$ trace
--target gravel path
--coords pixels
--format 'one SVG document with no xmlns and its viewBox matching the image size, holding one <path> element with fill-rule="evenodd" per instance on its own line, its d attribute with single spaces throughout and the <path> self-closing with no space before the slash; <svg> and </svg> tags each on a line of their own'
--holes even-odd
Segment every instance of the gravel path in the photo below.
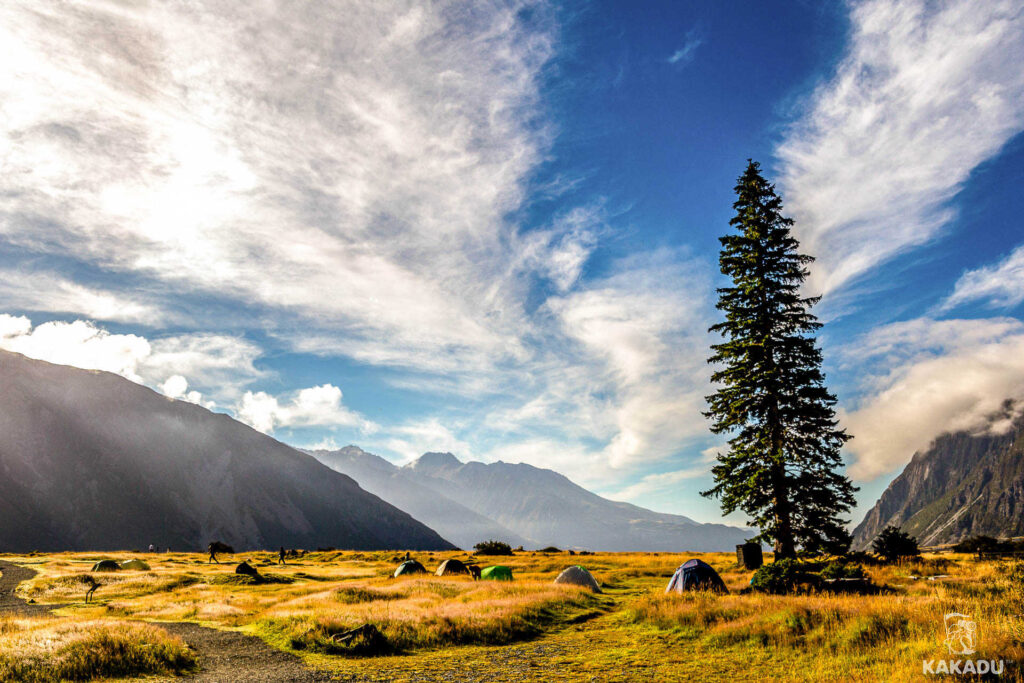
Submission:
<svg viewBox="0 0 1024 683">
<path fill-rule="evenodd" d="M 232 631 L 225 631 L 201 626 L 188 622 L 162 622 L 153 624 L 183 639 L 199 655 L 201 670 L 191 677 L 168 679 L 177 681 L 186 680 L 223 683 L 298 683 L 328 681 L 333 680 L 329 673 L 309 669 L 295 656 L 272 648 L 259 638 Z M 43 615 L 49 611 L 50 606 L 28 604 L 13 594 L 19 583 L 31 579 L 37 572 L 32 569 L 0 560 L 0 614 L 12 613 L 27 615 Z"/>
</svg>

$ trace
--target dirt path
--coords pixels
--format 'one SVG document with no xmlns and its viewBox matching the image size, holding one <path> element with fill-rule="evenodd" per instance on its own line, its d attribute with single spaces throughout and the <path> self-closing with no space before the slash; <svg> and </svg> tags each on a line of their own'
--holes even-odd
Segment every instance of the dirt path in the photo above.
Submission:
<svg viewBox="0 0 1024 683">
<path fill-rule="evenodd" d="M 188 622 L 163 622 L 154 624 L 181 638 L 199 654 L 201 670 L 191 677 L 170 679 L 178 681 L 185 680 L 208 682 L 269 683 L 273 682 L 298 683 L 328 681 L 332 680 L 330 673 L 308 669 L 297 657 L 273 648 L 257 637 L 234 632 L 209 628 Z M 11 613 L 30 615 L 45 615 L 52 606 L 29 604 L 17 597 L 14 592 L 18 585 L 36 575 L 36 570 L 0 560 L 0 614 Z"/>
</svg>

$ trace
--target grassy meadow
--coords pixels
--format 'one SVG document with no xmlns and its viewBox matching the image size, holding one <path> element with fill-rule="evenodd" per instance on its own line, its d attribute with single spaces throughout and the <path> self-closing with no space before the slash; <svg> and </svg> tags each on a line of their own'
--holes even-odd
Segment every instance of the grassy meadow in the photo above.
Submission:
<svg viewBox="0 0 1024 683">
<path fill-rule="evenodd" d="M 80 679 L 82 663 L 124 657 L 132 666 L 119 671 L 111 661 L 97 668 L 102 674 L 186 672 L 195 666 L 194 656 L 179 640 L 144 622 L 185 621 L 257 635 L 276 648 L 295 653 L 313 667 L 333 670 L 341 680 L 535 680 L 790 680 L 922 680 L 922 659 L 947 659 L 943 615 L 954 610 L 971 616 L 979 628 L 977 659 L 1007 660 L 1006 680 L 1021 680 L 1021 672 L 1010 660 L 1024 661 L 1024 566 L 1006 561 L 977 561 L 973 556 L 944 554 L 898 565 L 865 567 L 873 582 L 887 590 L 877 595 L 788 595 L 740 594 L 753 573 L 739 568 L 732 554 L 602 553 L 583 556 L 521 552 L 512 557 L 477 558 L 481 565 L 506 564 L 514 570 L 515 582 L 474 581 L 468 577 L 390 577 L 402 554 L 391 552 L 315 552 L 277 566 L 276 554 L 255 552 L 224 556 L 222 564 L 208 564 L 202 554 L 68 553 L 2 557 L 40 572 L 18 589 L 23 598 L 60 607 L 50 616 L 0 618 L 0 680 L 53 680 L 34 672 L 57 671 L 67 679 Z M 690 557 L 699 557 L 717 569 L 732 593 L 665 595 L 663 591 L 674 569 Z M 84 604 L 85 577 L 95 560 L 141 557 L 153 570 L 92 574 L 102 582 L 91 605 Z M 602 594 L 551 583 L 559 571 L 573 563 L 589 568 L 605 590 Z M 339 643 L 336 635 L 369 622 L 388 640 L 386 651 Z M 465 552 L 413 553 L 429 570 L 448 557 L 467 559 Z M 247 558 L 266 578 L 259 583 L 233 573 L 235 563 Z"/>
</svg>

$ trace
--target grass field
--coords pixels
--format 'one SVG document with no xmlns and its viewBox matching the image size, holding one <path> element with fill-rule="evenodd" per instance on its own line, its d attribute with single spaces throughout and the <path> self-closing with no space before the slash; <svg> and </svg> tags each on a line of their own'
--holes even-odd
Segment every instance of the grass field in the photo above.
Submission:
<svg viewBox="0 0 1024 683">
<path fill-rule="evenodd" d="M 978 625 L 978 651 L 972 658 L 1006 661 L 1003 680 L 1022 680 L 1015 662 L 1024 659 L 1024 567 L 1009 562 L 979 561 L 964 555 L 929 556 L 900 566 L 866 567 L 873 581 L 889 590 L 879 595 L 789 595 L 740 594 L 753 573 L 738 568 L 731 554 L 600 554 L 570 557 L 566 554 L 519 553 L 512 557 L 478 558 L 482 564 L 508 564 L 516 574 L 514 583 L 474 581 L 467 577 L 390 578 L 400 554 L 347 552 L 310 553 L 283 566 L 276 566 L 276 553 L 241 553 L 217 566 L 198 554 L 71 553 L 2 557 L 40 572 L 18 590 L 22 598 L 60 606 L 53 616 L 0 620 L 0 666 L 12 671 L 62 657 L 73 667 L 81 652 L 105 652 L 112 657 L 126 649 L 82 646 L 87 641 L 142 643 L 138 671 L 183 671 L 194 664 L 180 642 L 138 621 L 186 621 L 258 635 L 273 646 L 300 655 L 309 665 L 334 671 L 342 678 L 385 680 L 683 680 L 922 680 L 922 660 L 947 659 L 943 615 L 953 611 L 969 615 Z M 718 570 L 732 593 L 664 595 L 664 587 L 675 568 L 690 557 L 700 557 Z M 84 577 L 97 559 L 137 557 L 149 563 L 153 570 L 92 574 L 102 582 L 91 605 L 84 604 Z M 366 623 L 374 624 L 390 643 L 384 654 L 338 644 L 333 636 Z M 551 583 L 559 571 L 577 562 L 591 570 L 606 591 L 600 595 Z M 236 562 L 248 558 L 268 579 L 259 585 L 232 573 Z M 447 557 L 466 558 L 464 552 L 414 554 L 430 570 Z"/>
</svg>

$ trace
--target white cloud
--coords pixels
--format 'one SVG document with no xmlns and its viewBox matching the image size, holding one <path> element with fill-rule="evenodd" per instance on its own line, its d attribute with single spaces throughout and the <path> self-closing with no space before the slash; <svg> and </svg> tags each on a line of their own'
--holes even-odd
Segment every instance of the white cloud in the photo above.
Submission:
<svg viewBox="0 0 1024 683">
<path fill-rule="evenodd" d="M 0 7 L 0 41 L 5 68 L 0 76 L 0 149 L 6 168 L 0 183 L 0 234 L 15 250 L 82 263 L 114 280 L 143 277 L 154 282 L 156 305 L 176 302 L 183 293 L 216 297 L 284 324 L 262 323 L 299 346 L 307 335 L 329 339 L 334 351 L 365 362 L 436 370 L 446 364 L 490 365 L 523 355 L 516 334 L 526 325 L 522 304 L 529 279 L 507 267 L 518 259 L 524 243 L 506 217 L 522 203 L 529 176 L 545 154 L 552 136 L 540 116 L 539 87 L 542 68 L 552 53 L 553 18 L 545 6 L 524 1 L 429 4 L 341 0 L 303 5 L 243 4 L 222 0 L 199 5 L 99 3 L 80 5 L 46 1 Z M 73 309 L 91 317 L 113 319 L 117 308 L 101 300 L 69 305 L 53 287 L 32 304 L 39 310 Z M 571 282 L 586 251 L 582 241 L 569 239 L 550 244 L 558 281 Z M 155 324 L 162 321 L 147 310 L 132 314 Z"/>
<path fill-rule="evenodd" d="M 654 492 L 676 489 L 681 482 L 709 476 L 711 472 L 711 464 L 700 464 L 687 468 L 668 472 L 646 475 L 637 482 L 608 495 L 611 499 L 630 502 L 640 500 Z"/>
<path fill-rule="evenodd" d="M 269 434 L 282 427 L 356 427 L 365 433 L 372 433 L 378 429 L 377 425 L 342 405 L 342 390 L 330 383 L 315 387 L 305 388 L 291 394 L 289 398 L 282 401 L 268 393 L 246 391 L 234 409 L 238 419 L 261 431 Z"/>
<path fill-rule="evenodd" d="M 171 398 L 180 399 L 203 406 L 211 410 L 216 407 L 215 402 L 210 401 L 204 402 L 201 392 L 194 390 L 189 390 L 188 382 L 186 378 L 180 375 L 172 375 L 158 387 L 163 394 Z"/>
<path fill-rule="evenodd" d="M 474 452 L 469 443 L 459 438 L 451 428 L 435 418 L 431 418 L 389 428 L 387 431 L 388 437 L 382 445 L 391 451 L 400 455 L 403 461 L 410 462 L 426 452 L 450 452 L 457 455 L 463 461 L 474 458 Z"/>
<path fill-rule="evenodd" d="M 572 384 L 561 389 L 564 402 L 582 404 L 591 415 L 610 422 L 592 432 L 610 436 L 604 455 L 613 467 L 621 467 L 641 461 L 663 458 L 679 450 L 687 440 L 706 433 L 707 426 L 701 414 L 710 374 L 705 361 L 711 337 L 707 332 L 710 316 L 710 289 L 704 271 L 693 263 L 677 263 L 666 254 L 642 254 L 619 265 L 616 274 L 604 280 L 590 283 L 579 291 L 549 300 L 548 304 L 563 332 L 588 360 L 584 373 L 590 380 L 581 384 L 579 376 L 571 376 Z"/>
<path fill-rule="evenodd" d="M 93 370 L 102 370 L 118 374 L 137 382 L 144 381 L 139 373 L 141 363 L 151 354 L 151 346 L 145 338 L 131 334 L 112 334 L 86 321 L 78 320 L 72 322 L 52 321 L 33 327 L 29 318 L 0 314 L 0 347 L 36 359 Z"/>
<path fill-rule="evenodd" d="M 935 437 L 946 432 L 999 429 L 1000 423 L 993 426 L 992 417 L 1001 411 L 1005 400 L 1024 398 L 1024 323 L 1011 319 L 997 319 L 940 321 L 921 319 L 884 326 L 847 346 L 844 361 L 862 372 L 865 395 L 851 410 L 839 414 L 842 422 L 854 439 L 846 446 L 855 458 L 848 472 L 857 480 L 867 481 L 892 472 L 909 461 L 913 454 L 928 447 Z"/>
<path fill-rule="evenodd" d="M 0 314 L 0 348 L 40 360 L 86 369 L 112 372 L 136 382 L 154 387 L 173 398 L 182 398 L 209 408 L 216 404 L 211 400 L 204 400 L 202 391 L 188 390 L 189 378 L 223 400 L 236 396 L 241 387 L 264 375 L 252 365 L 260 350 L 242 339 L 216 335 L 182 335 L 149 340 L 141 335 L 112 333 L 90 321 L 51 321 L 34 326 L 28 317 Z"/>
<path fill-rule="evenodd" d="M 783 164 L 780 184 L 804 251 L 818 257 L 809 285 L 814 291 L 831 292 L 898 254 L 933 239 L 954 214 L 948 204 L 977 165 L 997 154 L 1006 141 L 1024 128 L 1024 72 L 1018 63 L 1024 44 L 1024 14 L 1015 0 L 928 2 L 924 0 L 872 0 L 852 3 L 850 45 L 833 78 L 816 91 L 807 113 L 790 131 L 776 153 Z"/>
<path fill-rule="evenodd" d="M 0 273 L 0 295 L 9 309 L 34 310 L 80 315 L 93 320 L 138 323 L 147 325 L 166 324 L 174 322 L 174 316 L 164 310 L 126 294 L 101 288 L 82 285 L 55 274 L 41 271 L 2 269 Z"/>
<path fill-rule="evenodd" d="M 998 263 L 965 272 L 956 283 L 953 293 L 943 302 L 943 308 L 948 309 L 973 301 L 984 301 L 991 307 L 1008 307 L 1017 305 L 1024 301 L 1024 246 L 1020 246 Z"/>
</svg>

